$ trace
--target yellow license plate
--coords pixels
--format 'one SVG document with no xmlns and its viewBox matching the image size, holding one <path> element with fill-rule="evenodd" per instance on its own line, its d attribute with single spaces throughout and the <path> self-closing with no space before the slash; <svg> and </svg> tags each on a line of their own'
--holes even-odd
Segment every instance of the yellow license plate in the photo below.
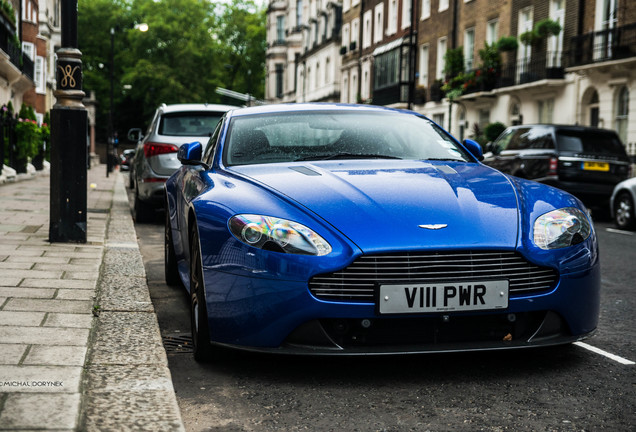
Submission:
<svg viewBox="0 0 636 432">
<path fill-rule="evenodd" d="M 583 170 L 608 172 L 610 170 L 610 166 L 609 163 L 599 162 L 583 162 L 582 168 Z"/>
</svg>

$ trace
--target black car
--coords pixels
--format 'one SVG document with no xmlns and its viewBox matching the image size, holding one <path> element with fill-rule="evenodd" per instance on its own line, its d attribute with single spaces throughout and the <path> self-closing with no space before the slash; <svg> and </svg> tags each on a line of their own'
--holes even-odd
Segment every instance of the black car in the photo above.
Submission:
<svg viewBox="0 0 636 432">
<path fill-rule="evenodd" d="M 607 204 L 615 185 L 629 176 L 630 163 L 624 147 L 615 131 L 589 127 L 537 124 L 508 127 L 493 143 L 488 145 L 484 163 L 506 173 L 519 177 L 533 180 L 551 185 L 571 193 L 583 200 L 589 206 L 602 206 Z"/>
</svg>

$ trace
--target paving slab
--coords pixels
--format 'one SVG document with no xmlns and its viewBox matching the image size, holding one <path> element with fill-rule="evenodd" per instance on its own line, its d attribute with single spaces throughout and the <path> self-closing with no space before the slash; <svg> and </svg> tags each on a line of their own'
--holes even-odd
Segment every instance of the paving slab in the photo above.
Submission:
<svg viewBox="0 0 636 432">
<path fill-rule="evenodd" d="M 0 430 L 22 430 L 26 429 L 49 430 L 61 429 L 74 430 L 77 426 L 81 399 L 79 393 L 71 394 L 23 394 L 11 394 L 7 396 L 0 417 Z"/>
</svg>

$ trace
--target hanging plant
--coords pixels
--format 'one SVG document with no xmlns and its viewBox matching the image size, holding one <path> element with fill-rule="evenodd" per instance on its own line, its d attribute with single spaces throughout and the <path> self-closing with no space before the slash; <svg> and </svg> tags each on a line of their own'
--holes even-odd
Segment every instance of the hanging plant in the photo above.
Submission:
<svg viewBox="0 0 636 432">
<path fill-rule="evenodd" d="M 497 49 L 501 52 L 508 52 L 513 51 L 517 49 L 519 44 L 517 38 L 513 36 L 503 36 L 497 41 L 496 45 Z"/>
<path fill-rule="evenodd" d="M 536 23 L 534 30 L 537 35 L 542 38 L 545 38 L 549 36 L 556 36 L 561 32 L 562 28 L 559 22 L 555 21 L 551 19 L 547 18 Z"/>
</svg>

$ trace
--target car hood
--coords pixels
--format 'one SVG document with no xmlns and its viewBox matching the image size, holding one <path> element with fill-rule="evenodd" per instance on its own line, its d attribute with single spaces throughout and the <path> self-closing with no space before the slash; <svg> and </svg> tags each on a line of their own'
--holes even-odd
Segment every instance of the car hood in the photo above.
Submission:
<svg viewBox="0 0 636 432">
<path fill-rule="evenodd" d="M 469 163 L 410 161 L 327 161 L 308 164 L 283 164 L 236 166 L 230 169 L 266 188 L 275 190 L 303 206 L 322 218 L 351 240 L 364 252 L 416 249 L 464 248 L 516 248 L 519 224 L 516 190 L 506 176 L 481 164 Z"/>
</svg>

